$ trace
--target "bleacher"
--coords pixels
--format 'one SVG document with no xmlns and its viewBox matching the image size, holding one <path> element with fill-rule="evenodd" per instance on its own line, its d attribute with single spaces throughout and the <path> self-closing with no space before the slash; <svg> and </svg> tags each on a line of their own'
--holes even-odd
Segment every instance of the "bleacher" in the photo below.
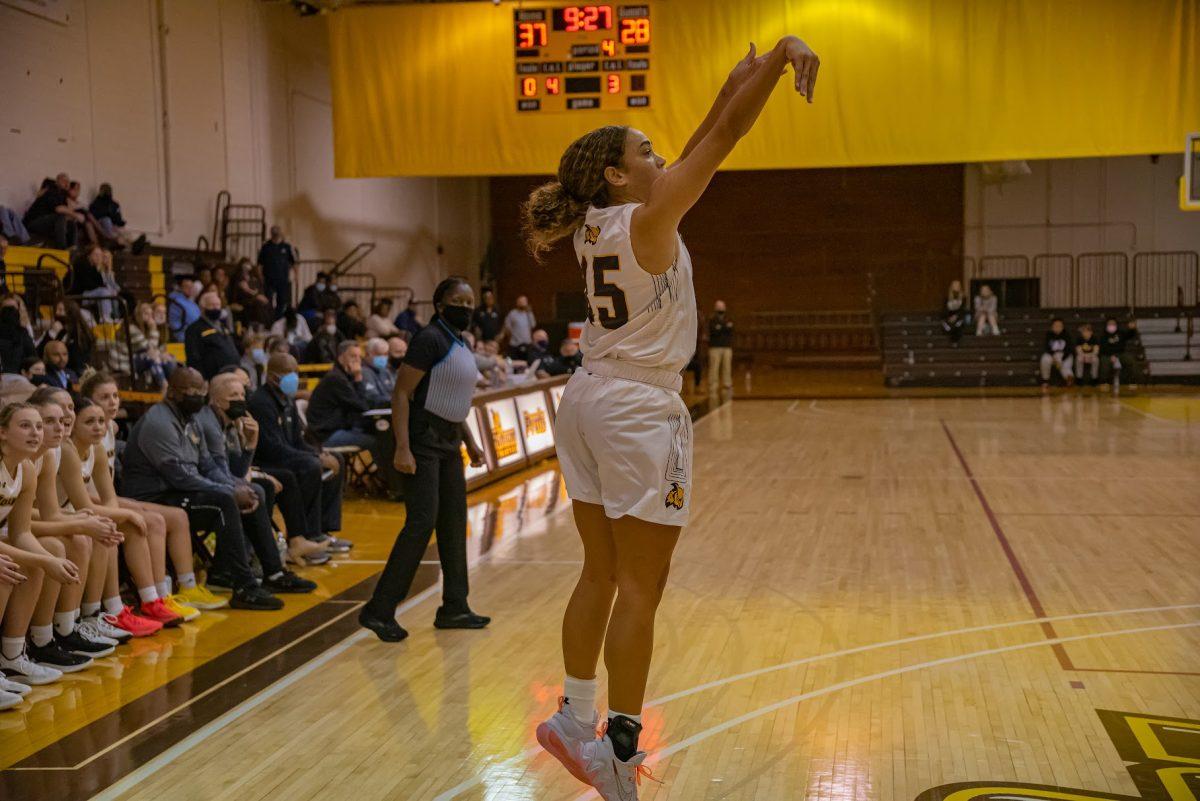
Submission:
<svg viewBox="0 0 1200 801">
<path fill-rule="evenodd" d="M 1062 317 L 1068 331 L 1074 333 L 1082 323 L 1090 323 L 1097 332 L 1102 332 L 1107 317 L 1114 316 L 1124 325 L 1130 316 L 1128 308 L 1079 308 L 1074 309 L 1022 308 L 1000 310 L 1001 335 L 976 336 L 968 330 L 956 345 L 942 328 L 941 315 L 933 313 L 898 313 L 883 315 L 881 322 L 881 335 L 884 383 L 890 387 L 1034 387 L 1040 385 L 1039 366 L 1045 335 L 1053 318 Z M 1179 311 L 1174 308 L 1138 309 L 1139 327 L 1173 324 Z M 1145 350 L 1139 347 L 1135 354 L 1144 374 L 1153 378 L 1154 370 L 1147 363 Z M 1143 330 L 1143 342 L 1149 349 L 1156 335 Z"/>
</svg>

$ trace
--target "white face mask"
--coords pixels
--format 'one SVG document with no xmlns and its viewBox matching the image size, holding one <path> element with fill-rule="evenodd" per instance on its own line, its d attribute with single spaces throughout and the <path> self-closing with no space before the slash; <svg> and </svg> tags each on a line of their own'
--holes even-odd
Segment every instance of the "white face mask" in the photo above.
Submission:
<svg viewBox="0 0 1200 801">
<path fill-rule="evenodd" d="M 324 291 L 327 285 L 321 282 L 317 282 L 315 285 L 317 291 L 320 292 Z"/>
<path fill-rule="evenodd" d="M 325 330 L 327 333 L 332 335 L 337 333 L 337 325 L 326 325 Z"/>
<path fill-rule="evenodd" d="M 330 291 L 335 292 L 339 291 L 338 290 L 338 286 L 335 284 L 331 284 L 329 287 Z"/>
</svg>

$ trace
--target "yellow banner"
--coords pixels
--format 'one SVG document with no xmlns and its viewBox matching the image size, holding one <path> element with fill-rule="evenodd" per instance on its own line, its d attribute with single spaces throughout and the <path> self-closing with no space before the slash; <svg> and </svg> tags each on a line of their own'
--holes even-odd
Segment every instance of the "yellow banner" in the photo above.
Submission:
<svg viewBox="0 0 1200 801">
<path fill-rule="evenodd" d="M 344 9 L 329 16 L 337 176 L 341 177 L 534 174 L 554 172 L 563 149 L 577 135 L 604 124 L 629 124 L 644 130 L 668 159 L 678 153 L 705 113 L 728 71 L 753 39 L 764 49 L 791 31 L 803 37 L 823 59 L 814 104 L 810 107 L 783 82 L 758 124 L 726 164 L 735 169 L 881 165 L 1180 152 L 1187 132 L 1200 130 L 1200 0 L 657 0 L 650 2 L 653 24 L 649 109 L 517 113 L 513 3 L 451 3 L 363 6 Z M 525 0 L 522 9 L 543 7 Z"/>
</svg>

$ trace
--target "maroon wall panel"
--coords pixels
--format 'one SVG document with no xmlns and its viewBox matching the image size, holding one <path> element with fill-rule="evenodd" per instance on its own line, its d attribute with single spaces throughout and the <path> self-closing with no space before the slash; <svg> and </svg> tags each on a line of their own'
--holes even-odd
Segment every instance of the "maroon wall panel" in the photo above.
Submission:
<svg viewBox="0 0 1200 801">
<path fill-rule="evenodd" d="M 703 198 L 686 217 L 681 232 L 694 259 L 698 300 L 705 311 L 718 296 L 728 302 L 734 315 L 773 310 L 869 310 L 873 302 L 878 312 L 936 308 L 949 280 L 960 275 L 963 232 L 963 169 L 961 164 L 876 168 L 730 172 L 717 175 Z M 502 305 L 507 308 L 517 294 L 528 294 L 536 310 L 548 319 L 552 316 L 555 293 L 581 290 L 581 276 L 568 239 L 537 265 L 526 253 L 519 229 L 519 205 L 544 177 L 492 178 L 491 211 L 495 252 L 494 270 Z"/>
</svg>

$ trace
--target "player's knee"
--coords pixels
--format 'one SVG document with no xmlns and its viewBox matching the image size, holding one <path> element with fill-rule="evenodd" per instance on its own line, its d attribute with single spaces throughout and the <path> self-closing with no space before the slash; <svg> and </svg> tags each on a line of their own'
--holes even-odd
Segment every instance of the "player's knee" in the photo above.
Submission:
<svg viewBox="0 0 1200 801">
<path fill-rule="evenodd" d="M 39 541 L 42 547 L 53 556 L 60 558 L 66 557 L 66 549 L 63 543 L 60 539 L 56 538 L 46 538 Z"/>
<path fill-rule="evenodd" d="M 615 587 L 617 583 L 617 577 L 614 564 L 594 561 L 585 560 L 581 574 L 581 580 L 591 584 L 603 586 Z"/>
<path fill-rule="evenodd" d="M 70 546 L 67 550 L 73 558 L 86 560 L 90 558 L 93 548 L 93 539 L 84 535 L 76 535 L 70 538 Z"/>
</svg>

